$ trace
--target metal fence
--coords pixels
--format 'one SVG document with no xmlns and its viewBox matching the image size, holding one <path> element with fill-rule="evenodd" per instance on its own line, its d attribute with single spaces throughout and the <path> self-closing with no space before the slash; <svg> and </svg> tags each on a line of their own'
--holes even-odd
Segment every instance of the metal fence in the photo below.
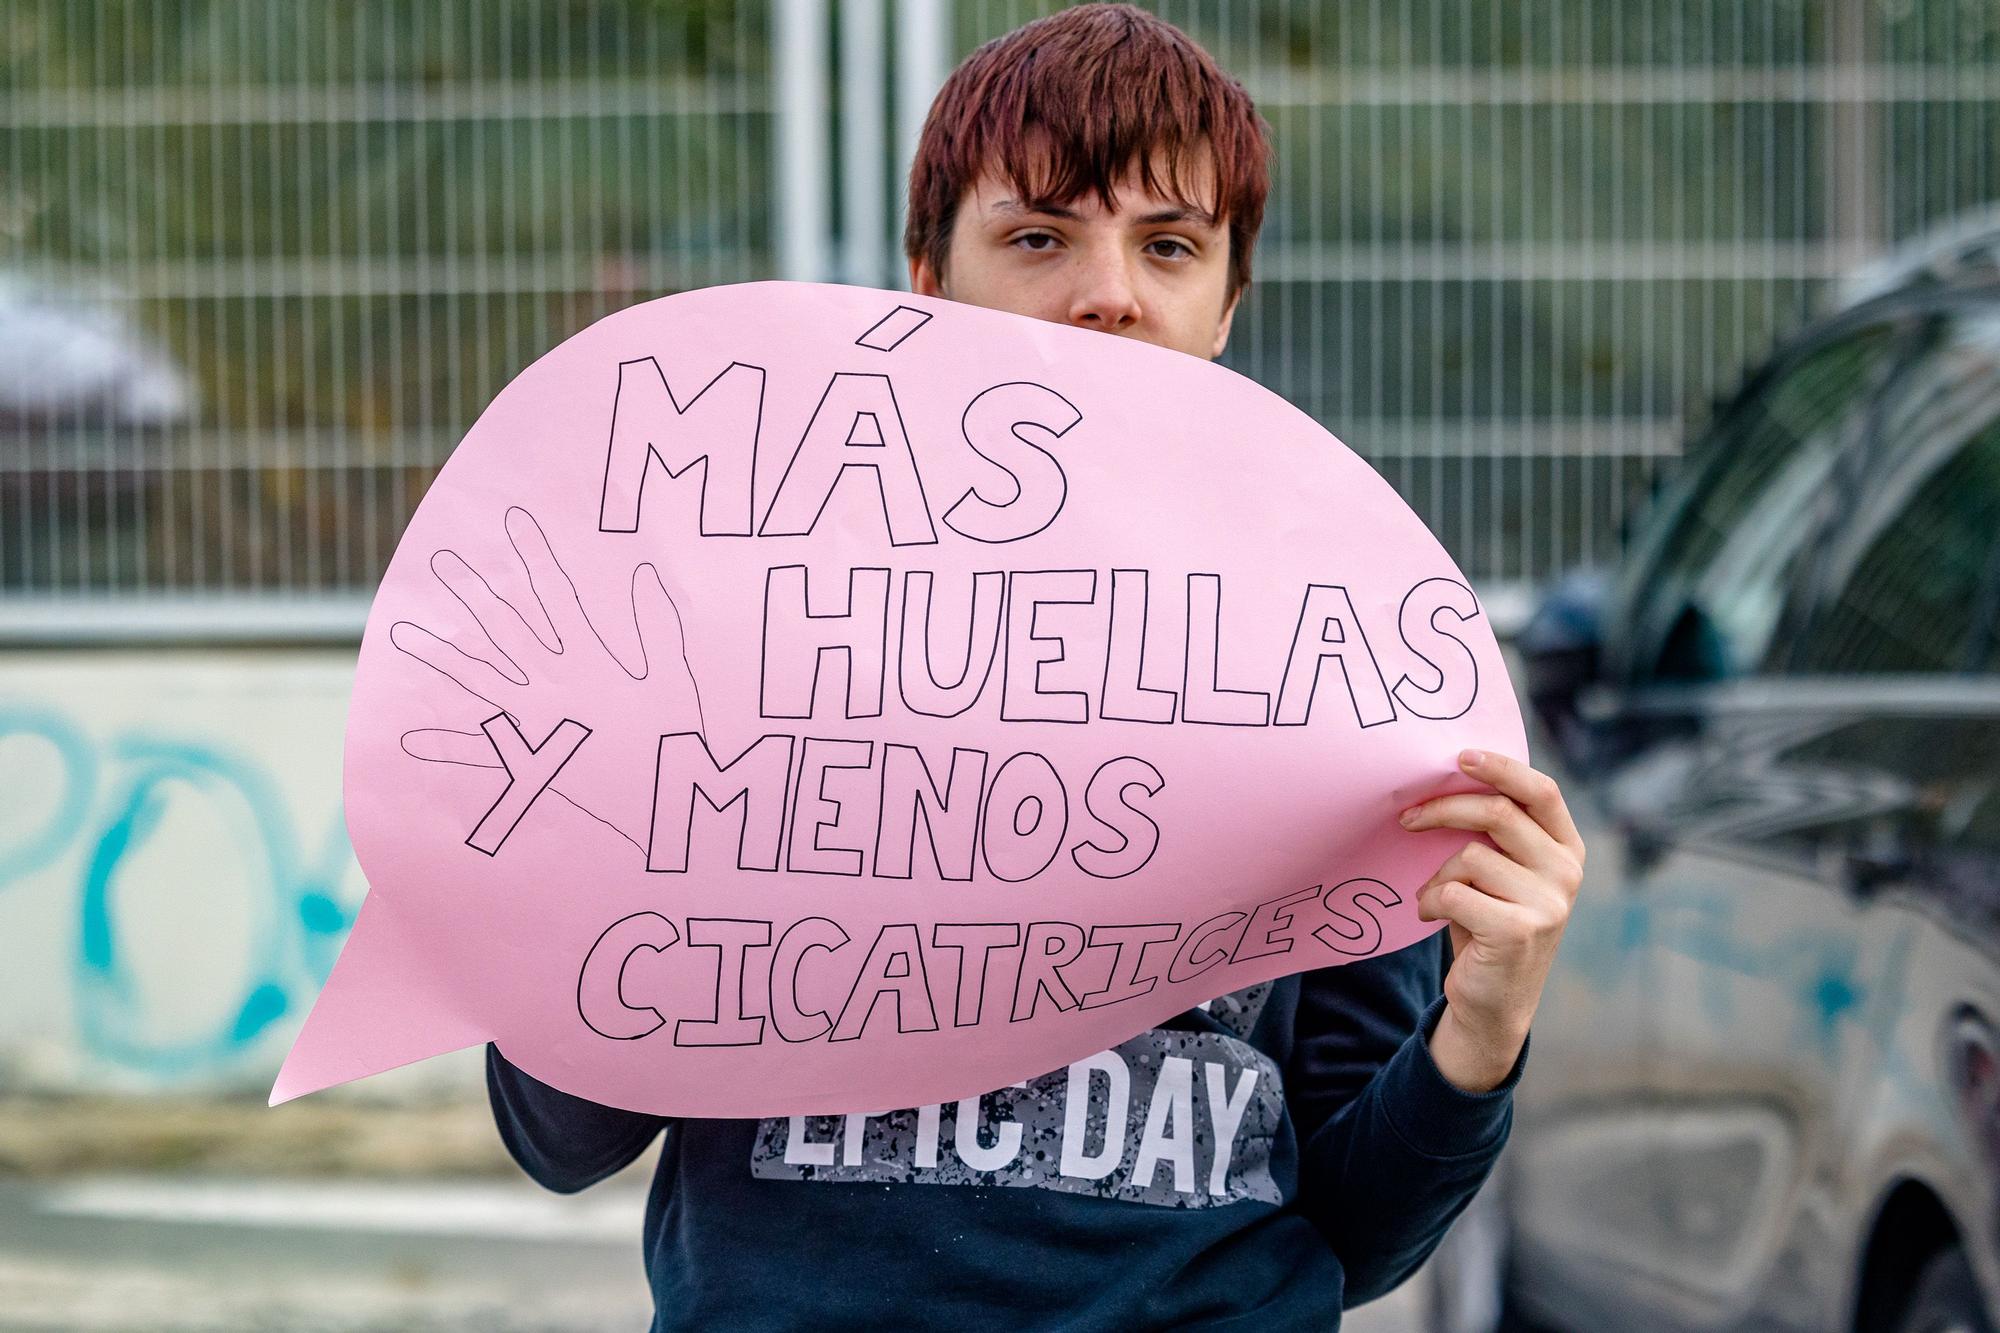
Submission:
<svg viewBox="0 0 2000 1333">
<path fill-rule="evenodd" d="M 312 594 L 370 589 L 435 468 L 498 387 L 543 350 L 609 310 L 678 289 L 775 275 L 899 284 L 898 197 L 916 127 L 943 72 L 974 45 L 1056 5 L 929 0 L 356 0 L 10 0 L 0 8 L 0 591 L 79 598 L 131 593 Z M 1689 417 L 1816 308 L 1854 265 L 1996 195 L 2000 7 L 1987 0 L 1343 0 L 1155 4 L 1244 81 L 1276 133 L 1275 192 L 1227 363 L 1292 399 L 1377 464 L 1478 580 L 1520 582 L 1616 553 L 1621 516 L 1673 463 Z"/>
</svg>

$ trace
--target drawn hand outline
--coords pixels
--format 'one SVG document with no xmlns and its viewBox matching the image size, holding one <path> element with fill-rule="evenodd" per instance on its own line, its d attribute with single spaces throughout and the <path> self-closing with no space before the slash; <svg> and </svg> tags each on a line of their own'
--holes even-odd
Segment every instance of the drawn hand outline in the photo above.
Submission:
<svg viewBox="0 0 2000 1333">
<path fill-rule="evenodd" d="M 634 670 L 599 632 L 536 518 L 519 504 L 507 509 L 502 524 L 525 578 L 536 614 L 526 615 L 456 551 L 442 548 L 431 557 L 430 570 L 470 616 L 474 630 L 460 643 L 410 619 L 397 620 L 388 633 L 393 647 L 445 677 L 479 704 L 468 716 L 469 730 L 424 727 L 403 732 L 399 741 L 404 752 L 422 761 L 495 769 L 503 767 L 493 743 L 480 728 L 481 722 L 503 714 L 530 744 L 539 744 L 567 717 L 588 726 L 592 733 L 547 789 L 618 834 L 644 858 L 650 830 L 655 767 L 659 735 L 692 730 L 706 734 L 699 692 L 685 649 L 683 619 L 653 562 L 636 565 L 629 581 L 631 637 L 638 669 Z"/>
</svg>

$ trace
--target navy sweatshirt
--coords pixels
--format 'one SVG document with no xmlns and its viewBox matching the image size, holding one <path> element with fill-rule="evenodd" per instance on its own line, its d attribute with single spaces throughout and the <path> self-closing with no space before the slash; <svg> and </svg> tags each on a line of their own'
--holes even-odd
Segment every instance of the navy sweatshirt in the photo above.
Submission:
<svg viewBox="0 0 2000 1333">
<path fill-rule="evenodd" d="M 1443 1009 L 1444 933 L 1394 953 L 1262 984 L 1209 1003 L 1096 1057 L 978 1099 L 876 1115 L 733 1120 L 673 1119 L 603 1106 L 548 1087 L 487 1046 L 488 1091 L 503 1141 L 524 1170 L 547 1189 L 574 1193 L 620 1170 L 665 1133 L 643 1225 L 644 1259 L 656 1302 L 653 1329 L 956 1327 L 966 1329 L 1338 1328 L 1341 1310 L 1388 1293 L 1422 1263 L 1483 1181 L 1505 1141 L 1526 1048 L 1499 1089 L 1472 1095 L 1445 1081 L 1424 1044 Z"/>
</svg>

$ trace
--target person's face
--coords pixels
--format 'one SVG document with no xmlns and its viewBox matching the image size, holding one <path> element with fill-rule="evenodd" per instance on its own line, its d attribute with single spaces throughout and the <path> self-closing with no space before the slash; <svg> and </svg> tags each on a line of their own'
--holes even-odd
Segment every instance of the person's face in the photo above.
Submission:
<svg viewBox="0 0 2000 1333">
<path fill-rule="evenodd" d="M 921 257 L 910 260 L 911 289 L 916 292 L 1134 338 L 1213 360 L 1224 350 L 1240 291 L 1225 300 L 1229 263 L 1227 226 L 1143 190 L 1134 171 L 1118 182 L 1115 208 L 1106 210 L 1093 191 L 1062 206 L 1034 207 L 989 170 L 966 194 L 956 215 L 944 274 L 939 274 Z M 1189 164 L 1187 184 L 1193 200 L 1213 198 L 1213 162 L 1203 151 Z"/>
</svg>

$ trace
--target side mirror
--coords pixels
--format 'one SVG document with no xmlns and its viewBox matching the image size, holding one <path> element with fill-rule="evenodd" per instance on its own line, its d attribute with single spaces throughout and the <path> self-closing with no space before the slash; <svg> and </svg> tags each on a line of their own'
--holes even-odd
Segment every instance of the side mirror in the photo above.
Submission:
<svg viewBox="0 0 2000 1333">
<path fill-rule="evenodd" d="M 1915 859 L 1905 850 L 1895 847 L 1850 850 L 1844 857 L 1846 886 L 1853 895 L 1860 898 L 1870 897 L 1882 888 L 1908 878 L 1915 870 Z"/>
<path fill-rule="evenodd" d="M 1908 879 L 1919 870 L 1918 845 L 1905 813 L 1901 818 L 1881 815 L 1860 828 L 1850 829 L 1838 852 L 1842 882 L 1854 897 L 1865 899 L 1885 888 Z"/>
<path fill-rule="evenodd" d="M 1524 669 L 1524 688 L 1530 705 L 1572 768 L 1587 768 L 1590 749 L 1590 725 L 1578 710 L 1579 694 L 1599 677 L 1603 617 L 1612 586 L 1608 574 L 1588 569 L 1563 576 L 1543 598 L 1515 641 Z"/>
</svg>

